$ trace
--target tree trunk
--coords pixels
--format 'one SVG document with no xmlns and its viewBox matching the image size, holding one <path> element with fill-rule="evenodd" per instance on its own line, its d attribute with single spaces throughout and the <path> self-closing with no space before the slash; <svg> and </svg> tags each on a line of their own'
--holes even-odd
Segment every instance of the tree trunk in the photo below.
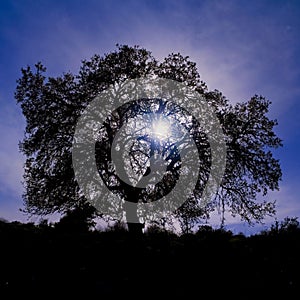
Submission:
<svg viewBox="0 0 300 300">
<path fill-rule="evenodd" d="M 140 223 L 139 219 L 137 215 L 137 204 L 139 200 L 139 193 L 138 189 L 134 189 L 134 190 L 129 192 L 127 195 L 127 199 L 128 199 L 125 203 L 125 209 L 126 217 L 129 233 L 135 236 L 139 236 L 143 234 L 143 232 L 144 224 Z"/>
</svg>

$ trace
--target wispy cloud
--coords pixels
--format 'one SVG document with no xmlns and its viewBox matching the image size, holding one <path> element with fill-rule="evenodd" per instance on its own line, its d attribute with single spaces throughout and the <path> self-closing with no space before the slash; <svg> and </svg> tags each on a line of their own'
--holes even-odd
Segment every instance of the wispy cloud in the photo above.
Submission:
<svg viewBox="0 0 300 300">
<path fill-rule="evenodd" d="M 21 139 L 23 135 L 23 129 L 22 127 L 23 123 L 18 111 L 7 105 L 2 105 L 0 115 L 0 132 L 1 138 L 0 159 L 1 163 L 0 172 L 0 192 L 5 193 L 12 193 L 13 195 L 20 196 L 22 192 L 22 186 L 21 182 L 22 178 L 23 168 L 24 159 L 20 153 L 18 149 L 18 143 Z"/>
</svg>

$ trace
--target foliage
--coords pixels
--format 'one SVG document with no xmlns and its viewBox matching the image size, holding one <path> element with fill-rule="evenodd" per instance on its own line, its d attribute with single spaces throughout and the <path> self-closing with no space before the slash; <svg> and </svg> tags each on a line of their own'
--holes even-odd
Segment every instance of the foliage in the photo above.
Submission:
<svg viewBox="0 0 300 300">
<path fill-rule="evenodd" d="M 18 81 L 15 97 L 21 107 L 27 123 L 24 138 L 19 148 L 26 157 L 24 180 L 26 190 L 24 197 L 25 211 L 32 214 L 45 214 L 70 211 L 86 201 L 75 180 L 72 164 L 72 141 L 77 120 L 88 104 L 102 91 L 114 83 L 145 76 L 157 76 L 182 82 L 191 87 L 213 106 L 226 138 L 227 156 L 226 171 L 218 193 L 204 209 L 200 204 L 201 195 L 210 164 L 208 143 L 197 123 L 192 120 L 190 126 L 193 138 L 198 144 L 199 158 L 203 162 L 203 169 L 192 198 L 184 203 L 172 216 L 166 216 L 168 220 L 178 219 L 184 232 L 189 232 L 201 218 L 208 218 L 211 212 L 217 210 L 223 213 L 226 209 L 234 216 L 238 215 L 247 222 L 260 221 L 267 215 L 273 215 L 275 211 L 275 202 L 257 201 L 257 195 L 261 194 L 266 195 L 268 191 L 278 189 L 281 178 L 281 171 L 279 161 L 273 157 L 272 149 L 281 146 L 281 142 L 274 132 L 275 120 L 270 120 L 267 116 L 271 102 L 263 97 L 256 95 L 246 102 L 232 104 L 217 90 L 209 91 L 205 83 L 201 80 L 195 63 L 180 54 L 171 54 L 160 63 L 149 52 L 136 46 L 132 47 L 126 46 L 118 46 L 117 50 L 103 56 L 95 55 L 89 60 L 84 60 L 77 75 L 67 73 L 55 78 L 45 76 L 46 68 L 40 63 L 36 64 L 34 71 L 30 66 L 22 70 L 22 76 Z M 109 152 L 112 140 L 117 130 L 123 125 L 124 121 L 130 114 L 135 116 L 141 113 L 145 102 L 135 102 L 118 110 L 119 118 L 115 121 L 110 116 L 102 126 L 107 129 L 97 147 L 99 173 L 106 174 L 111 160 Z M 155 186 L 152 195 L 156 200 L 162 192 L 168 192 L 168 188 L 176 183 L 180 166 L 180 157 L 174 149 L 168 168 L 171 179 L 166 180 L 164 186 Z M 138 192 L 117 180 L 111 189 L 125 200 L 136 202 L 142 200 L 147 193 Z M 158 111 L 167 114 L 174 108 L 158 98 Z M 134 168 L 146 174 L 139 158 Z M 148 152 L 144 152 L 148 158 L 153 154 L 153 149 L 148 147 Z M 106 177 L 106 185 L 113 178 L 112 174 Z M 189 126 L 188 115 L 185 120 L 185 127 Z M 177 113 L 182 116 L 184 111 L 179 109 Z M 113 129 L 113 123 L 118 125 Z"/>
</svg>

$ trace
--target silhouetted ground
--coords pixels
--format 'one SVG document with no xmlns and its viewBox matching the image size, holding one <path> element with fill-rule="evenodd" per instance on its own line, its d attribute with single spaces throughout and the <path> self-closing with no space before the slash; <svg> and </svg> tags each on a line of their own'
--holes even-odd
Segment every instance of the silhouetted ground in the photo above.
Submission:
<svg viewBox="0 0 300 300">
<path fill-rule="evenodd" d="M 55 299 L 77 297 L 104 299 L 116 297 L 157 298 L 161 296 L 198 299 L 213 298 L 223 295 L 238 299 L 258 299 L 264 295 L 269 296 L 283 294 L 285 299 L 291 293 L 300 292 L 300 229 L 278 230 L 273 229 L 258 235 L 247 237 L 222 230 L 214 230 L 209 227 L 204 227 L 196 233 L 178 236 L 169 232 L 154 230 L 138 238 L 121 229 L 104 232 L 94 231 L 73 232 L 45 225 L 40 225 L 0 222 L 1 267 L 0 272 L 0 299 L 10 299 L 21 294 L 23 298 Z"/>
</svg>

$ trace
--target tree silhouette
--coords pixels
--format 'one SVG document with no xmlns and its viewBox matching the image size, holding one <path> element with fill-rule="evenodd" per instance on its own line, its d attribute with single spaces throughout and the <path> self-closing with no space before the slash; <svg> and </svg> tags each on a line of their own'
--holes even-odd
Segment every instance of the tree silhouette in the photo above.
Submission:
<svg viewBox="0 0 300 300">
<path fill-rule="evenodd" d="M 72 232 L 83 233 L 88 231 L 96 225 L 96 223 L 93 219 L 95 218 L 95 208 L 85 203 L 73 209 L 67 211 L 65 215 L 61 218 L 59 222 L 55 224 L 55 228 L 59 231 L 64 232 Z"/>
<path fill-rule="evenodd" d="M 84 60 L 77 75 L 66 73 L 59 77 L 45 77 L 46 68 L 40 63 L 35 64 L 35 71 L 28 67 L 22 70 L 22 76 L 18 81 L 15 97 L 21 107 L 27 122 L 24 139 L 20 144 L 20 149 L 26 157 L 24 180 L 26 191 L 23 197 L 26 213 L 45 215 L 55 212 L 65 212 L 86 202 L 86 197 L 82 192 L 74 175 L 72 160 L 72 144 L 77 122 L 84 111 L 97 95 L 116 83 L 121 84 L 129 79 L 144 78 L 163 78 L 181 83 L 195 91 L 213 108 L 222 128 L 227 148 L 226 169 L 218 190 L 206 206 L 201 205 L 202 192 L 207 182 L 212 164 L 211 157 L 211 146 L 207 137 L 196 118 L 183 108 L 167 100 L 158 98 L 133 100 L 119 107 L 105 119 L 99 131 L 94 153 L 99 174 L 111 193 L 125 200 L 124 209 L 127 217 L 137 222 L 129 222 L 130 230 L 141 232 L 140 220 L 136 211 L 126 208 L 131 203 L 146 203 L 153 202 L 172 191 L 182 173 L 182 154 L 178 149 L 177 144 L 167 139 L 155 137 L 155 129 L 151 121 L 156 117 L 167 117 L 182 125 L 181 130 L 187 130 L 196 145 L 201 166 L 199 173 L 195 175 L 198 179 L 190 198 L 177 209 L 162 218 L 161 223 L 179 220 L 183 231 L 187 232 L 202 218 L 207 218 L 212 211 L 219 210 L 222 214 L 226 210 L 234 216 L 239 215 L 248 222 L 261 221 L 266 215 L 275 213 L 275 203 L 266 201 L 258 202 L 256 196 L 260 193 L 266 195 L 268 191 L 278 189 L 281 173 L 279 161 L 273 157 L 271 150 L 281 145 L 281 141 L 272 130 L 278 121 L 269 119 L 267 115 L 271 102 L 263 97 L 256 95 L 246 102 L 232 104 L 217 90 L 209 91 L 205 83 L 201 80 L 195 64 L 180 54 L 171 54 L 160 63 L 149 52 L 136 46 L 132 47 L 126 46 L 118 46 L 117 50 L 103 56 L 95 55 L 89 60 Z M 144 115 L 152 115 L 152 120 L 144 118 L 143 134 L 129 145 L 129 155 L 123 165 L 124 176 L 135 175 L 124 182 L 116 173 L 116 168 L 112 166 L 111 150 L 115 137 L 125 123 L 130 125 L 130 121 Z M 156 171 L 163 171 L 161 181 L 146 187 L 137 187 L 140 181 L 147 181 L 149 174 Z M 129 131 L 114 146 L 122 149 L 124 140 L 139 128 L 135 124 L 126 127 Z M 158 131 L 165 131 L 160 124 Z M 152 128 L 152 136 L 146 129 Z M 136 180 L 134 185 L 127 183 Z"/>
</svg>

